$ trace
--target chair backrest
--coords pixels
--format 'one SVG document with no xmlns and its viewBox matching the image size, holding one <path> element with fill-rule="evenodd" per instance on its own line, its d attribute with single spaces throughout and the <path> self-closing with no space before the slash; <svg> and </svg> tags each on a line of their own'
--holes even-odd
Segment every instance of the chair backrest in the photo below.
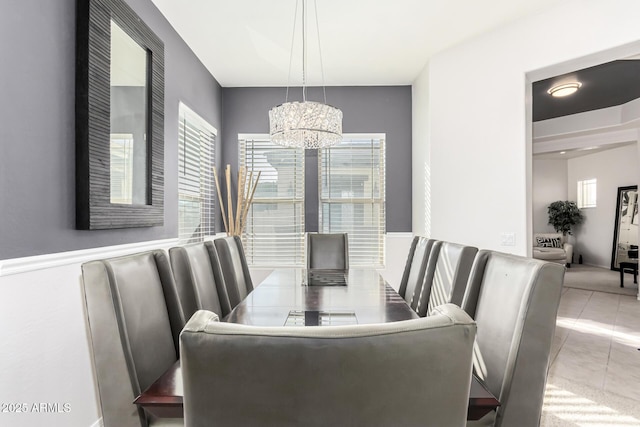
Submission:
<svg viewBox="0 0 640 427">
<path fill-rule="evenodd" d="M 454 243 L 440 241 L 435 243 L 431 250 L 418 300 L 414 308 L 419 315 L 423 317 L 432 313 L 434 308 L 445 303 L 452 303 L 460 306 L 464 295 L 471 268 L 478 249 L 476 247 L 466 246 Z"/>
<path fill-rule="evenodd" d="M 494 426 L 538 426 L 540 418 L 549 360 L 565 269 L 562 265 L 493 251 L 481 250 L 476 257 L 463 302 L 463 308 L 478 324 L 477 347 L 475 351 L 474 370 L 501 403 L 497 411 L 489 415 L 495 417 Z"/>
<path fill-rule="evenodd" d="M 413 309 L 417 307 L 420 291 L 424 278 L 428 260 L 433 246 L 436 241 L 425 237 L 415 236 L 412 242 L 411 246 L 398 292 Z"/>
<path fill-rule="evenodd" d="M 207 241 L 178 247 L 171 248 L 169 252 L 172 269 L 185 318 L 187 320 L 197 311 L 202 309 L 214 312 L 221 317 L 226 316 L 231 310 L 226 288 L 217 254 L 212 242 Z"/>
<path fill-rule="evenodd" d="M 349 269 L 348 242 L 348 237 L 347 233 L 324 234 L 311 233 L 307 233 L 307 240 L 306 244 L 307 254 L 307 268 L 312 269 L 333 269 L 344 270 Z"/>
<path fill-rule="evenodd" d="M 238 236 L 230 236 L 214 240 L 214 244 L 219 259 L 223 280 L 224 280 L 231 309 L 238 305 L 254 288 L 252 283 L 245 256 L 241 240 Z"/>
<path fill-rule="evenodd" d="M 167 307 L 178 302 L 168 258 L 164 251 L 153 251 L 115 258 L 89 262 L 82 265 L 83 285 L 96 375 L 105 427 L 117 427 L 146 426 L 148 422 L 144 411 L 137 408 L 133 400 L 176 362 L 178 353 L 178 335 L 184 323 L 179 307 Z M 179 318 L 170 318 L 170 311 Z"/>
<path fill-rule="evenodd" d="M 475 324 L 461 309 L 451 304 L 440 308 L 438 314 L 427 318 L 371 325 L 312 327 L 258 327 L 218 322 L 215 314 L 202 311 L 193 316 L 181 334 L 181 361 L 184 389 L 185 426 L 192 427 L 216 425 L 277 427 L 288 426 L 413 426 L 429 424 L 435 426 L 464 426 L 467 414 Z"/>
</svg>

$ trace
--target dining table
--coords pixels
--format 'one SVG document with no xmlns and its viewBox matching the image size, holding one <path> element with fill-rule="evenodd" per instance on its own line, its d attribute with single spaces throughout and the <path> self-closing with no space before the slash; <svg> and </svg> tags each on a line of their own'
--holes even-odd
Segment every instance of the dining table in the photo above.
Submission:
<svg viewBox="0 0 640 427">
<path fill-rule="evenodd" d="M 294 268 L 276 269 L 221 321 L 259 326 L 320 326 L 382 323 L 414 319 L 419 317 L 407 303 L 386 281 L 375 269 L 313 270 Z M 183 394 L 181 369 L 179 360 L 133 401 L 155 417 L 166 418 L 183 418 Z M 468 420 L 478 420 L 501 404 L 479 379 L 473 375 L 470 388 Z"/>
</svg>

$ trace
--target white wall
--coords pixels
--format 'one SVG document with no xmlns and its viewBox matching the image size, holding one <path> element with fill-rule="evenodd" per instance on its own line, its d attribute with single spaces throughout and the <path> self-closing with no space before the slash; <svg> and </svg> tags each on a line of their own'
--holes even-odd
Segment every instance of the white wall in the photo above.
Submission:
<svg viewBox="0 0 640 427">
<path fill-rule="evenodd" d="M 387 282 L 397 291 L 402 277 L 413 237 L 412 233 L 387 233 L 385 247 L 386 253 L 385 268 L 377 270 Z"/>
<path fill-rule="evenodd" d="M 538 233 L 555 232 L 554 228 L 548 224 L 548 207 L 550 203 L 560 200 L 568 200 L 568 187 L 567 189 L 568 165 L 566 159 L 541 159 L 533 158 L 533 190 L 532 194 L 533 232 Z"/>
<path fill-rule="evenodd" d="M 412 129 L 413 133 L 412 146 L 412 229 L 414 234 L 427 237 L 431 236 L 430 203 L 430 150 L 428 126 L 429 120 L 429 86 L 428 63 L 419 77 L 412 85 Z"/>
<path fill-rule="evenodd" d="M 0 413 L 0 424 L 10 426 L 75 426 L 90 427 L 99 417 L 91 363 L 81 294 L 79 265 L 72 264 L 0 278 L 0 316 L 2 349 L 0 356 L 0 403 L 27 403 L 29 413 Z M 30 410 L 33 403 L 48 403 L 69 404 L 69 413 L 36 413 Z"/>
<path fill-rule="evenodd" d="M 431 158 L 414 151 L 415 162 L 427 161 L 430 166 L 431 206 L 430 213 L 414 211 L 414 215 L 430 215 L 432 237 L 525 255 L 530 252 L 532 224 L 531 203 L 531 97 L 530 82 L 640 52 L 640 26 L 637 18 L 640 14 L 640 2 L 633 0 L 568 0 L 552 8 L 481 36 L 432 57 L 427 68 L 417 81 L 428 75 L 429 88 L 423 96 L 427 96 L 429 129 L 418 131 L 413 140 L 428 141 Z M 502 232 L 515 232 L 515 247 L 500 246 Z M 418 223 L 423 220 L 413 217 Z"/>
<path fill-rule="evenodd" d="M 579 255 L 583 255 L 583 263 L 610 269 L 616 208 L 617 192 L 618 187 L 638 184 L 640 165 L 638 159 L 638 148 L 635 144 L 619 148 L 605 151 L 568 160 L 568 192 L 570 200 L 577 200 L 577 180 L 597 178 L 597 207 L 581 209 L 585 217 L 585 222 L 578 228 L 575 234 L 574 260 L 577 260 Z"/>
</svg>

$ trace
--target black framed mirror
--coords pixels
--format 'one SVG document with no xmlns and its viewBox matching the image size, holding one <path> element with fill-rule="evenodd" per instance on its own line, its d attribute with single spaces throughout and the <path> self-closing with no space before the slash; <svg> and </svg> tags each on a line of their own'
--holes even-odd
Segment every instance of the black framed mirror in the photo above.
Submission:
<svg viewBox="0 0 640 427">
<path fill-rule="evenodd" d="M 621 262 L 628 262 L 633 259 L 636 260 L 638 257 L 637 253 L 638 249 L 638 226 L 639 222 L 638 215 L 638 192 L 637 185 L 632 186 L 620 187 L 618 189 L 612 253 L 611 270 L 619 270 Z"/>
<path fill-rule="evenodd" d="M 76 104 L 76 229 L 104 229 L 163 225 L 164 219 L 164 44 L 123 0 L 77 0 Z"/>
</svg>

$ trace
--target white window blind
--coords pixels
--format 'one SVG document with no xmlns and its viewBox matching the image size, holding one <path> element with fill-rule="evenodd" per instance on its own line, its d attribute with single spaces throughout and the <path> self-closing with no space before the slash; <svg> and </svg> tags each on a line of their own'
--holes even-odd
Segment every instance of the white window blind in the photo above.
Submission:
<svg viewBox="0 0 640 427">
<path fill-rule="evenodd" d="M 134 156 L 133 151 L 134 139 L 133 134 L 112 134 L 110 136 L 110 199 L 111 203 L 122 204 L 133 204 L 133 170 Z"/>
<path fill-rule="evenodd" d="M 349 266 L 383 267 L 385 252 L 385 135 L 344 135 L 343 142 L 331 148 L 319 150 L 319 167 L 320 209 L 319 228 L 321 233 L 349 233 Z"/>
<path fill-rule="evenodd" d="M 267 135 L 239 135 L 239 165 L 247 167 L 247 177 L 253 170 L 254 178 L 259 170 L 261 175 L 248 216 L 243 238 L 245 253 L 248 264 L 254 266 L 279 267 L 304 265 L 304 150 L 278 146 L 272 143 Z"/>
<path fill-rule="evenodd" d="M 215 145 L 216 129 L 194 112 L 181 103 L 179 107 L 179 163 L 178 168 L 179 184 L 179 239 L 181 243 L 187 243 L 203 241 L 206 236 L 214 235 L 215 189 L 213 178 L 213 167 L 215 163 L 214 151 Z"/>
<path fill-rule="evenodd" d="M 588 180 L 582 180 L 577 182 L 578 187 L 577 190 L 577 202 L 578 208 L 591 208 L 596 207 L 596 189 L 597 179 L 590 179 Z"/>
</svg>

